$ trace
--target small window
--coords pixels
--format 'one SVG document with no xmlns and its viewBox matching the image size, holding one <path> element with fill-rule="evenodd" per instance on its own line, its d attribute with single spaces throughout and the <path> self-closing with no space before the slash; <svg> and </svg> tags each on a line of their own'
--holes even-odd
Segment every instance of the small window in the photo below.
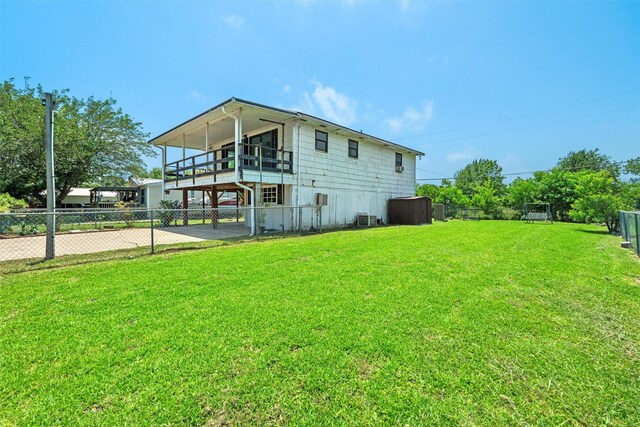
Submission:
<svg viewBox="0 0 640 427">
<path fill-rule="evenodd" d="M 348 156 L 352 158 L 358 158 L 358 141 L 352 140 L 348 140 Z"/>
<path fill-rule="evenodd" d="M 274 203 L 274 205 L 277 201 L 277 187 L 267 187 L 262 189 L 262 203 Z"/>
<path fill-rule="evenodd" d="M 396 153 L 395 156 L 395 166 L 397 167 L 401 167 L 402 165 L 402 154 L 400 153 Z"/>
<path fill-rule="evenodd" d="M 315 146 L 316 150 L 327 152 L 328 150 L 328 135 L 327 133 L 322 131 L 316 130 L 315 133 Z"/>
</svg>

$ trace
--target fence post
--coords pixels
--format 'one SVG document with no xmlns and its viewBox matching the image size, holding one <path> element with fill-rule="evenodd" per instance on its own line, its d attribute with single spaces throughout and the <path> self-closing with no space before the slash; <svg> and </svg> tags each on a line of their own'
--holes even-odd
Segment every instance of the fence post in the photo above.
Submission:
<svg viewBox="0 0 640 427">
<path fill-rule="evenodd" d="M 46 169 L 47 205 L 46 238 L 45 259 L 53 259 L 55 256 L 55 244 L 56 222 L 55 213 L 56 209 L 55 190 L 55 177 L 53 141 L 54 123 L 54 114 L 55 98 L 52 93 L 45 93 L 45 98 L 43 102 L 46 107 L 45 124 L 45 147 Z"/>
<path fill-rule="evenodd" d="M 151 210 L 149 211 L 150 215 L 151 225 L 151 254 L 153 254 L 155 253 L 154 234 L 154 212 L 155 211 Z"/>
<path fill-rule="evenodd" d="M 636 248 L 636 252 L 639 257 L 640 255 L 640 234 L 638 216 L 640 216 L 636 213 L 637 214 L 634 214 L 635 224 L 635 228 Z"/>
</svg>

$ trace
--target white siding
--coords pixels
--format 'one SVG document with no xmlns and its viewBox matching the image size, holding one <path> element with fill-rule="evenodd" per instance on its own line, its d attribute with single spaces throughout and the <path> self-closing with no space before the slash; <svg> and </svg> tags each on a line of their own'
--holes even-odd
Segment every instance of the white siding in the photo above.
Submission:
<svg viewBox="0 0 640 427">
<path fill-rule="evenodd" d="M 160 182 L 148 184 L 142 188 L 146 188 L 145 204 L 148 209 L 156 209 L 160 207 L 160 202 L 162 199 L 162 183 Z M 182 190 L 176 190 L 174 191 L 170 191 L 169 194 L 165 194 L 164 199 L 167 200 L 171 200 L 182 201 Z"/>
<path fill-rule="evenodd" d="M 315 193 L 328 194 L 328 205 L 322 208 L 322 223 L 326 226 L 339 226 L 353 223 L 357 213 L 367 213 L 381 218 L 383 222 L 387 223 L 387 202 L 389 198 L 415 195 L 415 155 L 392 146 L 386 147 L 376 142 L 351 136 L 358 141 L 358 159 L 348 157 L 348 137 L 324 128 L 317 128 L 303 123 L 300 129 L 299 153 L 294 154 L 294 171 L 299 174 L 299 183 L 297 199 L 298 205 L 315 204 Z M 328 153 L 315 149 L 315 129 L 328 132 Z M 395 172 L 395 152 L 402 153 L 404 172 Z"/>
</svg>

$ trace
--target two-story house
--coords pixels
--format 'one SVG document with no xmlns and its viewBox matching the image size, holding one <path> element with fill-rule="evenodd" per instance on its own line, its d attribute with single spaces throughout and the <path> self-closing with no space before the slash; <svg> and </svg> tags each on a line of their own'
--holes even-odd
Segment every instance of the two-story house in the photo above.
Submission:
<svg viewBox="0 0 640 427">
<path fill-rule="evenodd" d="M 162 150 L 164 170 L 163 193 L 183 191 L 186 206 L 189 191 L 206 191 L 210 196 L 214 208 L 219 192 L 239 192 L 245 206 L 274 206 L 293 207 L 315 205 L 322 205 L 322 225 L 326 227 L 342 226 L 354 223 L 357 214 L 375 215 L 383 222 L 387 222 L 387 201 L 392 198 L 415 195 L 416 171 L 416 158 L 424 153 L 331 122 L 308 114 L 271 107 L 235 98 L 232 98 L 153 138 L 150 142 Z M 282 221 L 282 212 L 266 217 L 266 227 L 276 229 L 306 225 L 311 219 L 301 218 L 290 208 L 291 220 Z M 168 150 L 178 150 L 178 160 L 168 161 Z M 255 229 L 254 221 L 248 221 L 247 226 Z"/>
</svg>

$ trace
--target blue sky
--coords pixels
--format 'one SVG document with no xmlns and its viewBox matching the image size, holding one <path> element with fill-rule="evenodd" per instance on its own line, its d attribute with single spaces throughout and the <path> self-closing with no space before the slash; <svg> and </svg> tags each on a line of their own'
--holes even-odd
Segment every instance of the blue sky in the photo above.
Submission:
<svg viewBox="0 0 640 427">
<path fill-rule="evenodd" d="M 0 1 L 0 79 L 31 77 L 30 84 L 41 83 L 45 89 L 69 88 L 74 96 L 112 97 L 154 136 L 232 96 L 274 106 L 298 109 L 426 152 L 418 164 L 418 178 L 448 177 L 476 157 L 496 159 L 507 173 L 549 168 L 570 150 L 598 148 L 618 161 L 640 156 L 640 2 L 581 2 L 343 1 L 280 1 L 276 2 L 118 1 Z M 149 166 L 159 166 L 158 158 L 148 160 Z"/>
</svg>

